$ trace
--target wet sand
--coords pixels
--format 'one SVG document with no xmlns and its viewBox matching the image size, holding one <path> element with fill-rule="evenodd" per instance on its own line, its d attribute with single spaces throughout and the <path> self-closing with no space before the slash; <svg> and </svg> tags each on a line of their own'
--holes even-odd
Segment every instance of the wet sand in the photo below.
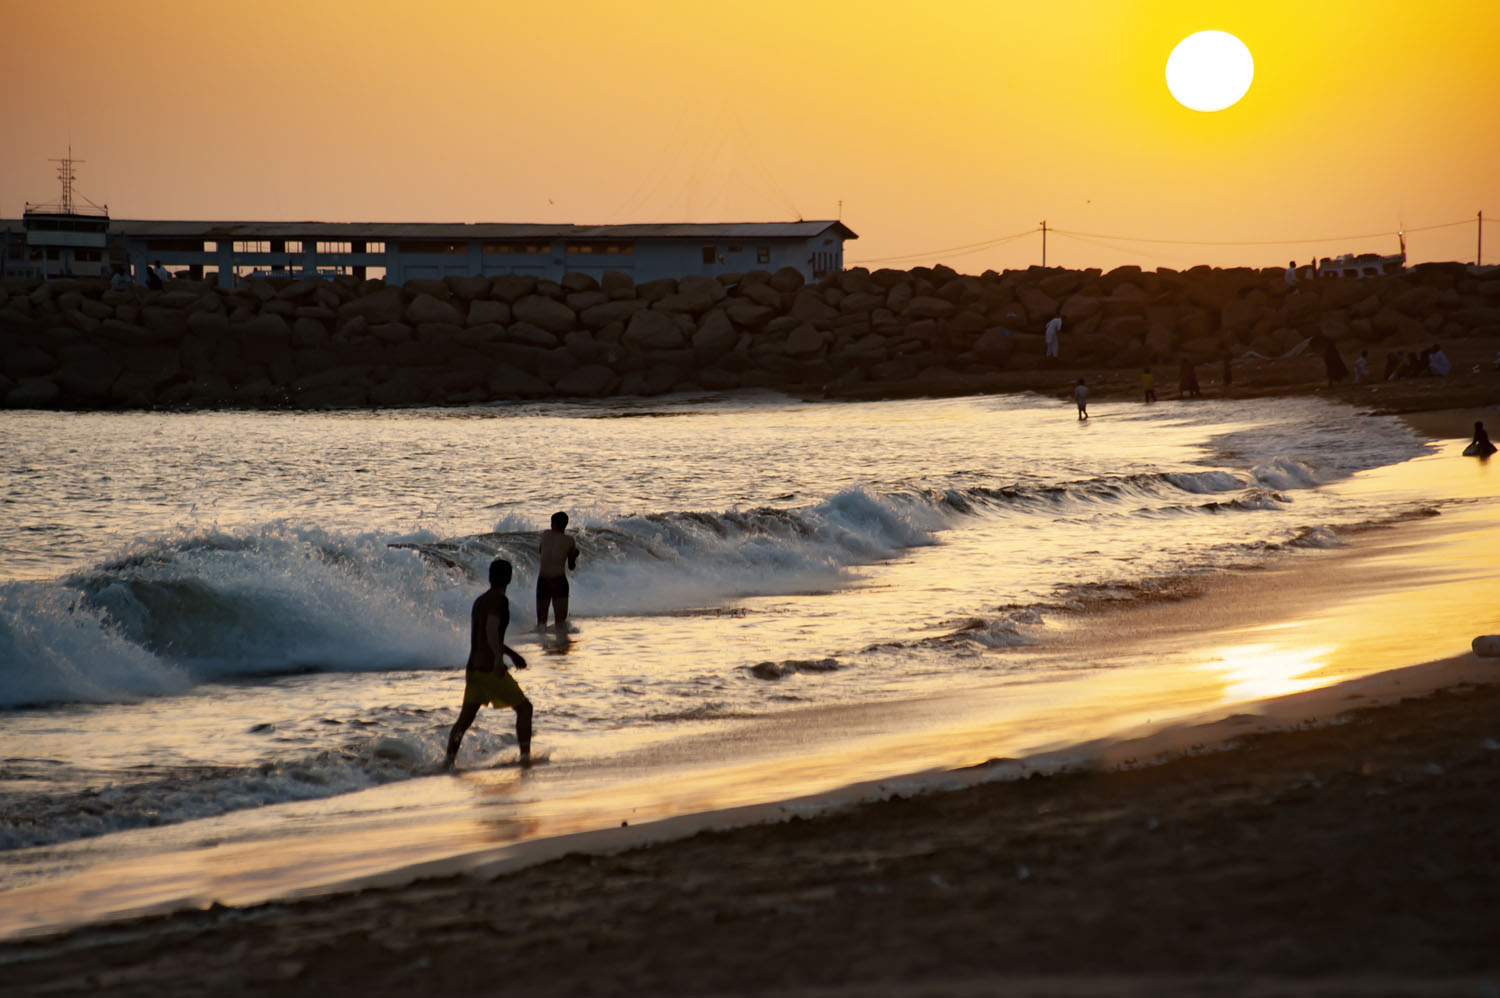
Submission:
<svg viewBox="0 0 1500 998">
<path fill-rule="evenodd" d="M 1495 570 L 1500 519 L 1491 503 L 1354 536 L 1343 550 L 1301 554 L 1270 570 L 1216 577 L 1182 599 L 1081 616 L 1057 644 L 1059 655 L 1138 643 L 1142 652 L 1190 659 L 1204 647 L 1308 647 L 1357 625 L 1361 633 L 1318 661 L 1298 661 L 1260 694 L 1275 699 L 1028 761 L 991 763 L 955 775 L 968 788 L 852 805 L 807 821 L 770 807 L 724 819 L 743 826 L 642 846 L 673 832 L 645 827 L 595 834 L 587 854 L 297 902 L 169 915 L 0 946 L 0 979 L 16 994 L 380 994 L 472 991 L 535 994 L 1108 994 L 1496 994 L 1500 981 L 1500 661 L 1462 652 L 1474 633 L 1434 614 L 1464 592 L 1475 595 L 1475 623 L 1500 626 Z M 1348 655 L 1381 672 L 1340 685 L 1285 695 L 1310 670 L 1326 682 L 1350 671 Z M 1473 413 L 1428 411 L 1411 422 L 1446 438 Z M 1479 478 L 1476 495 L 1495 493 Z"/>
</svg>

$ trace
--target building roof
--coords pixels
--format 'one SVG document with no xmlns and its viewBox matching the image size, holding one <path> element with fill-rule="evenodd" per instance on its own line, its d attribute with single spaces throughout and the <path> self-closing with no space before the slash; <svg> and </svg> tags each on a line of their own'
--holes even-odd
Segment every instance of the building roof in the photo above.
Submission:
<svg viewBox="0 0 1500 998">
<path fill-rule="evenodd" d="M 325 238 L 329 240 L 370 239 L 498 239 L 511 240 L 540 239 L 742 239 L 748 241 L 759 239 L 812 238 L 831 230 L 842 239 L 855 239 L 859 236 L 838 220 L 782 222 L 702 223 L 651 223 L 612 225 L 538 224 L 524 223 L 403 223 L 292 221 L 169 221 L 112 219 L 110 233 L 143 238 L 200 238 L 232 237 L 244 240 L 279 238 Z"/>
</svg>

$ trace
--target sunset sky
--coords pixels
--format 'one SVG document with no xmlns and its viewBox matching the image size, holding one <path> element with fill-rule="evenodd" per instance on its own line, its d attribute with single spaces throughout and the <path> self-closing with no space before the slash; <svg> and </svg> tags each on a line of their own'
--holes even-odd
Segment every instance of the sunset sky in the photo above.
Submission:
<svg viewBox="0 0 1500 998">
<path fill-rule="evenodd" d="M 1060 267 L 1267 265 L 1348 251 L 1394 252 L 1404 226 L 1411 260 L 1475 260 L 1477 211 L 1485 210 L 1485 261 L 1500 262 L 1500 172 L 1500 4 L 1489 0 L 1207 3 L 1165 0 L 1053 2 L 762 2 L 745 6 L 660 0 L 551 4 L 445 0 L 425 2 L 31 2 L 0 0 L 4 143 L 0 147 L 0 217 L 18 218 L 25 202 L 56 199 L 55 158 L 73 146 L 80 192 L 120 218 L 387 221 L 641 222 L 841 218 L 862 237 L 846 247 L 846 263 L 902 267 L 943 262 L 969 273 L 1041 262 L 1040 220 L 1048 220 L 1048 263 Z M 1166 58 L 1182 37 L 1210 27 L 1238 35 L 1254 54 L 1255 79 L 1245 99 L 1223 112 L 1192 112 L 1174 102 L 1163 81 Z"/>
</svg>

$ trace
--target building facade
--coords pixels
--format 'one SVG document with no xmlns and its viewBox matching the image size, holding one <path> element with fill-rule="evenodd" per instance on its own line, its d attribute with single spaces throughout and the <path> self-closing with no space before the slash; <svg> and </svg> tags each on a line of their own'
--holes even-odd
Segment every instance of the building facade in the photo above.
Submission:
<svg viewBox="0 0 1500 998">
<path fill-rule="evenodd" d="M 599 277 L 607 270 L 623 271 L 639 283 L 660 278 L 794 268 L 810 281 L 843 268 L 843 243 L 858 236 L 840 221 L 602 225 L 596 226 L 495 223 L 363 223 L 110 220 L 103 270 L 122 265 L 137 283 L 145 283 L 145 269 L 155 263 L 199 278 L 214 276 L 223 287 L 248 276 L 333 276 L 345 274 L 400 284 L 410 279 L 519 273 L 554 279 L 572 271 Z M 9 260 L 26 258 L 30 231 L 15 221 L 0 223 L 0 245 Z"/>
</svg>

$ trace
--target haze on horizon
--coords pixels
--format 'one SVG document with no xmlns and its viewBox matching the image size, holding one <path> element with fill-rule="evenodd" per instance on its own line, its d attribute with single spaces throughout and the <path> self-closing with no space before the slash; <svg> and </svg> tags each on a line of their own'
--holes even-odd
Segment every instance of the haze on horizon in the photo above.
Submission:
<svg viewBox="0 0 1500 998">
<path fill-rule="evenodd" d="M 0 93 L 7 140 L 0 152 L 0 217 L 18 218 L 25 203 L 56 199 L 55 163 L 72 144 L 80 192 L 121 218 L 369 221 L 694 222 L 843 218 L 862 238 L 846 247 L 847 264 L 904 267 L 942 262 L 968 273 L 1040 263 L 1039 221 L 1049 223 L 1048 264 L 1065 267 L 1274 265 L 1344 252 L 1395 252 L 1404 226 L 1410 260 L 1475 260 L 1477 211 L 1500 217 L 1500 135 L 1493 106 L 1500 89 L 1500 6 L 1483 0 L 1341 4 L 1333 13 L 1301 2 L 1201 3 L 1178 0 L 1086 0 L 1050 8 L 1021 2 L 771 2 L 734 11 L 669 0 L 574 2 L 560 14 L 532 4 L 454 0 L 415 5 L 377 0 L 202 5 L 80 3 L 7 5 L 0 44 L 10 83 Z M 1164 61 L 1178 40 L 1208 27 L 1236 34 L 1254 54 L 1255 82 L 1238 105 L 1212 114 L 1186 110 L 1164 86 Z M 1486 221 L 1486 262 L 1500 261 L 1500 229 Z"/>
</svg>

